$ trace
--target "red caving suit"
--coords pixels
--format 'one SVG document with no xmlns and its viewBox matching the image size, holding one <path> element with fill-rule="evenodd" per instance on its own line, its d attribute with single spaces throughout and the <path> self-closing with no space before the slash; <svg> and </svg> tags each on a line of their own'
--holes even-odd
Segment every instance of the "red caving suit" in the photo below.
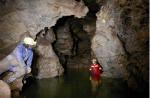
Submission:
<svg viewBox="0 0 150 98">
<path fill-rule="evenodd" d="M 94 80 L 99 80 L 101 77 L 101 75 L 103 71 L 101 65 L 97 64 L 93 64 L 90 66 L 91 78 Z"/>
</svg>

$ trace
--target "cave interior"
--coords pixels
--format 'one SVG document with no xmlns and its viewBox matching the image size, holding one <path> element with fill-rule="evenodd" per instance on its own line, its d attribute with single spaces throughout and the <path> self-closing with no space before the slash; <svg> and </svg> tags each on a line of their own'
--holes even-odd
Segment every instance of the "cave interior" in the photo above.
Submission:
<svg viewBox="0 0 150 98">
<path fill-rule="evenodd" d="M 83 70 L 89 71 L 90 66 L 93 58 L 97 59 L 98 63 L 102 65 L 104 71 L 102 77 L 117 79 L 121 79 L 127 85 L 127 89 L 135 94 L 139 93 L 140 97 L 144 96 L 147 98 L 149 89 L 148 87 L 149 83 L 149 32 L 148 21 L 149 17 L 148 14 L 149 10 L 148 5 L 148 0 L 137 0 L 133 1 L 125 0 L 82 0 L 72 0 L 67 2 L 76 2 L 71 4 L 67 3 L 59 2 L 56 0 L 48 0 L 50 1 L 54 1 L 58 2 L 52 8 L 53 9 L 48 12 L 55 15 L 55 11 L 57 16 L 52 17 L 50 21 L 47 21 L 49 16 L 47 12 L 45 5 L 42 5 L 43 9 L 38 9 L 37 6 L 41 0 L 35 0 L 27 2 L 23 0 L 21 3 L 17 4 L 18 0 L 15 0 L 15 4 L 11 0 L 0 0 L 0 35 L 0 58 L 1 60 L 9 55 L 12 51 L 23 38 L 28 35 L 32 37 L 36 40 L 38 44 L 34 52 L 35 53 L 33 62 L 32 67 L 32 73 L 34 78 L 42 79 L 43 78 L 56 78 L 63 75 L 66 75 L 68 71 L 77 70 L 78 73 Z M 33 83 L 33 79 L 29 76 L 27 80 Z M 38 11 L 45 14 L 38 17 Z M 61 10 L 64 8 L 70 4 L 67 10 Z M 23 15 L 26 14 L 25 18 L 18 15 Z M 58 9 L 63 11 L 58 13 L 57 14 Z M 12 25 L 14 21 L 19 23 L 14 23 L 14 28 Z M 24 22 L 25 26 L 21 24 L 22 20 Z M 46 2 L 46 4 L 52 4 L 45 1 L 43 4 Z M 62 9 L 58 7 L 63 5 Z M 131 94 L 132 98 L 136 96 Z M 28 23 L 32 22 L 33 19 L 33 23 L 29 24 Z M 24 11 L 24 10 L 24 9 L 30 8 Z M 30 11 L 33 7 L 33 9 L 30 13 Z M 10 6 L 11 2 L 13 5 Z M 88 9 L 88 11 L 83 9 Z M 17 13 L 16 15 L 15 10 Z M 24 33 L 17 33 L 22 32 Z"/>
</svg>

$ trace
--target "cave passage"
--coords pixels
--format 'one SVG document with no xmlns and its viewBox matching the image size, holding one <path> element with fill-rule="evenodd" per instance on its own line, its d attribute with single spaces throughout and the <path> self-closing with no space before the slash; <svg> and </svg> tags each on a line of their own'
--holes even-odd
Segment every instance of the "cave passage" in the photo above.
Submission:
<svg viewBox="0 0 150 98">
<path fill-rule="evenodd" d="M 60 62 L 64 68 L 65 70 L 65 71 L 69 68 L 88 68 L 91 62 L 91 42 L 90 35 L 84 30 L 83 29 L 83 25 L 81 23 L 81 19 L 78 19 L 72 16 L 66 16 L 68 17 L 63 17 L 57 21 L 56 25 L 54 27 L 53 26 L 56 37 L 56 41 L 53 43 L 53 47 L 55 51 L 55 52 L 59 58 Z"/>
<path fill-rule="evenodd" d="M 37 41 L 37 46 L 35 49 L 35 57 L 32 63 L 32 74 L 28 74 L 20 77 L 14 81 L 15 85 L 9 83 L 12 94 L 11 98 L 84 98 L 148 98 L 149 94 L 149 46 L 148 48 L 149 40 L 149 25 L 148 21 L 149 4 L 148 0 L 59 0 L 0 0 L 0 39 L 0 60 L 8 56 L 20 41 L 26 36 L 30 36 Z M 102 77 L 96 80 L 92 78 L 93 72 L 88 70 L 90 66 L 93 58 L 97 59 L 97 63 L 100 63 L 103 69 Z M 0 98 L 5 98 L 1 96 L 1 90 L 6 91 L 0 86 Z M 13 95 L 13 91 L 19 92 L 18 95 Z M 6 63 L 0 63 L 0 67 Z M 99 73 L 101 69 L 97 66 Z M 15 91 L 11 85 L 16 87 Z M 5 62 L 10 62 L 6 59 L 4 59 Z M 17 74 L 16 70 L 13 74 Z M 1 75 L 0 80 L 1 82 Z"/>
</svg>

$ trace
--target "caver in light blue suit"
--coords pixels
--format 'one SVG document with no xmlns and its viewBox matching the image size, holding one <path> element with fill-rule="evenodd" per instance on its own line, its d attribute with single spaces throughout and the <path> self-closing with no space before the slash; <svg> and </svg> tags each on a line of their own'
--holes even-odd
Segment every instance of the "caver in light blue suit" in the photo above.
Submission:
<svg viewBox="0 0 150 98">
<path fill-rule="evenodd" d="M 27 48 L 28 47 L 25 47 L 23 43 L 20 43 L 13 51 L 13 52 L 6 57 L 1 61 L 0 62 L 0 74 L 8 70 L 14 72 L 14 74 L 5 82 L 11 83 L 9 82 L 13 82 L 16 79 L 26 74 L 26 71 L 27 67 L 31 67 L 32 62 L 33 58 L 33 52 L 31 47 Z"/>
</svg>

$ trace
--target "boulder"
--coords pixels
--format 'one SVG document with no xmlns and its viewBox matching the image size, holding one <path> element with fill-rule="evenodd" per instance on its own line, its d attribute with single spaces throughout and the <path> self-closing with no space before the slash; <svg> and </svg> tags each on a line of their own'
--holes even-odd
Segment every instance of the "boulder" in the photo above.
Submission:
<svg viewBox="0 0 150 98">
<path fill-rule="evenodd" d="M 0 98 L 11 98 L 11 92 L 10 88 L 8 84 L 1 80 L 0 81 Z"/>
<path fill-rule="evenodd" d="M 11 91 L 21 91 L 23 86 L 22 79 L 23 81 L 23 76 L 19 78 L 10 83 L 7 84 L 10 86 Z M 10 77 L 15 73 L 12 72 L 5 72 L 2 77 L 2 80 L 7 82 Z"/>
</svg>

